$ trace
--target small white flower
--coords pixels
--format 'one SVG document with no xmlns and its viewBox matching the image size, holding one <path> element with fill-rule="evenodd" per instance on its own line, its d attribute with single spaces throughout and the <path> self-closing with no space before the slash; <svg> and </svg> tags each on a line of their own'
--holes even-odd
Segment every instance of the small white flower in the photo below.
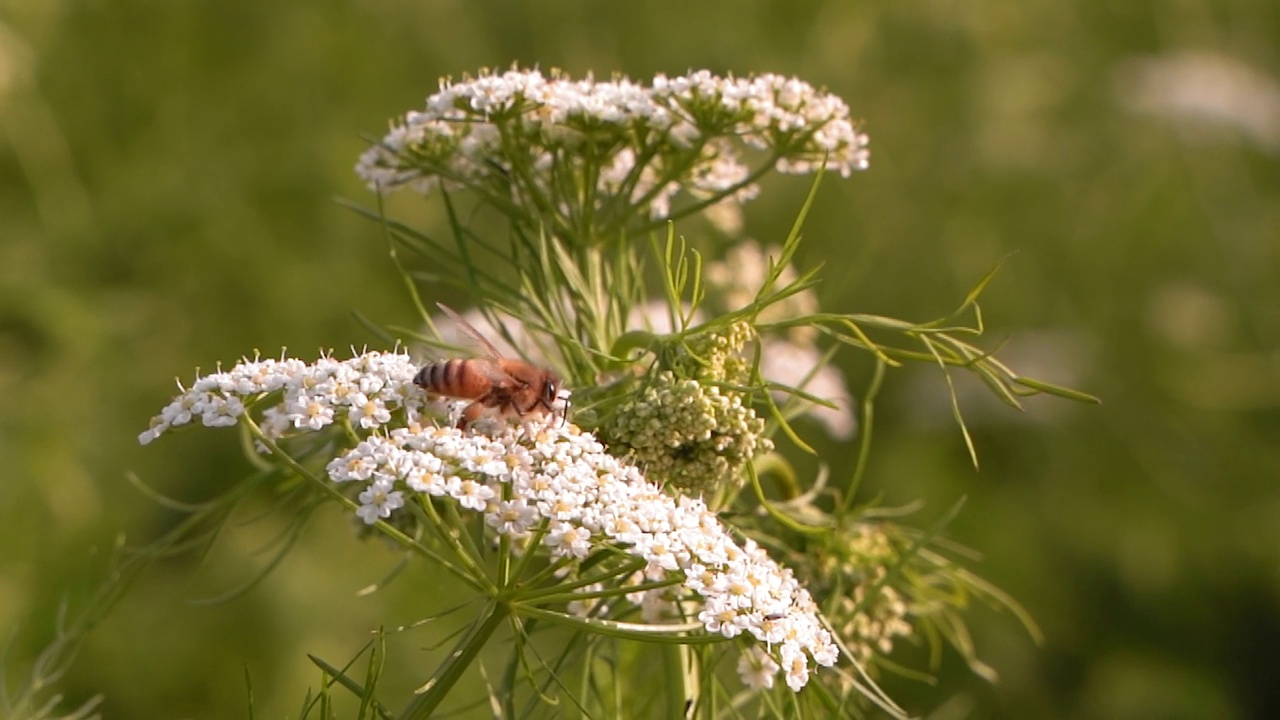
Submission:
<svg viewBox="0 0 1280 720">
<path fill-rule="evenodd" d="M 733 604 L 713 595 L 707 599 L 703 610 L 699 612 L 698 618 L 707 628 L 711 632 L 717 632 L 728 638 L 737 637 L 748 624 L 748 620 Z"/>
<path fill-rule="evenodd" d="M 449 495 L 458 501 L 461 506 L 481 513 L 487 508 L 489 500 L 496 496 L 493 489 L 472 479 L 459 477 L 455 475 L 448 478 L 446 482 L 446 489 Z"/>
<path fill-rule="evenodd" d="M 476 448 L 468 448 L 461 458 L 462 467 L 472 472 L 495 478 L 501 478 L 508 474 L 510 469 L 507 464 L 504 456 L 500 454 L 504 450 L 500 447 L 496 448 L 490 447 L 480 447 Z"/>
<path fill-rule="evenodd" d="M 146 445 L 158 438 L 162 433 L 168 429 L 168 425 L 162 422 L 156 422 L 147 430 L 141 433 L 138 437 L 140 445 Z"/>
<path fill-rule="evenodd" d="M 580 516 L 583 501 L 581 496 L 571 491 L 541 493 L 537 503 L 538 509 L 542 516 L 553 520 L 566 521 L 571 520 Z"/>
<path fill-rule="evenodd" d="M 343 456 L 339 456 L 328 463 L 326 470 L 331 479 L 339 483 L 353 480 L 360 481 L 368 480 L 377 468 L 378 462 L 368 455 L 357 453 L 350 453 Z"/>
<path fill-rule="evenodd" d="M 829 631 L 823 629 L 818 633 L 811 650 L 811 655 L 818 664 L 825 667 L 831 667 L 835 665 L 838 660 L 839 654 L 838 648 L 832 639 Z"/>
<path fill-rule="evenodd" d="M 791 628 L 786 621 L 786 613 L 789 608 L 781 607 L 765 608 L 766 612 L 762 612 L 758 628 L 757 638 L 770 645 L 779 644 L 785 640 Z"/>
<path fill-rule="evenodd" d="M 334 409 L 324 397 L 320 396 L 315 397 L 303 395 L 295 398 L 293 402 L 285 408 L 295 428 L 313 430 L 318 430 L 332 423 L 334 418 Z"/>
<path fill-rule="evenodd" d="M 789 643 L 783 645 L 780 650 L 781 660 L 781 667 L 786 671 L 786 682 L 793 691 L 798 692 L 806 685 L 809 677 L 809 670 L 806 657 L 797 645 Z"/>
<path fill-rule="evenodd" d="M 671 542 L 671 538 L 664 533 L 657 533 L 644 535 L 633 549 L 645 560 L 666 570 L 678 570 L 681 565 L 680 560 L 676 553 L 680 551 L 680 546 Z"/>
<path fill-rule="evenodd" d="M 570 613 L 580 617 L 586 617 L 590 615 L 592 611 L 600 602 L 599 598 L 592 597 L 579 600 L 570 601 L 567 605 L 567 609 Z M 586 593 L 597 592 L 603 589 L 603 585 L 599 583 L 593 583 L 580 589 Z"/>
<path fill-rule="evenodd" d="M 773 687 L 776 675 L 780 668 L 779 663 L 758 646 L 751 646 L 744 649 L 740 656 L 737 668 L 740 677 L 745 685 L 754 690 L 769 689 Z"/>
<path fill-rule="evenodd" d="M 543 543 L 552 548 L 553 556 L 570 555 L 579 558 L 583 558 L 590 553 L 591 545 L 591 532 L 567 522 L 553 522 Z"/>
<path fill-rule="evenodd" d="M 437 472 L 426 470 L 420 467 L 414 467 L 406 476 L 406 483 L 413 491 L 439 497 L 447 493 L 447 484 L 443 475 Z"/>
<path fill-rule="evenodd" d="M 400 491 L 391 490 L 391 482 L 375 481 L 357 497 L 361 504 L 357 511 L 357 515 L 367 524 L 373 525 L 379 518 L 386 518 L 390 516 L 392 511 L 403 506 L 403 497 Z"/>
<path fill-rule="evenodd" d="M 668 596 L 668 591 L 664 589 L 651 589 L 644 592 L 639 604 L 641 611 L 641 616 L 644 621 L 650 623 L 658 623 L 668 621 L 677 615 L 675 604 Z"/>
<path fill-rule="evenodd" d="M 518 537 L 527 534 L 538 518 L 537 509 L 529 506 L 523 498 L 499 502 L 496 509 L 486 515 L 486 523 L 500 534 L 509 535 Z"/>
<path fill-rule="evenodd" d="M 391 413 L 380 398 L 370 399 L 365 393 L 357 391 L 349 396 L 349 416 L 361 429 L 369 429 L 381 426 L 390 421 Z"/>
<path fill-rule="evenodd" d="M 160 417 L 167 426 L 180 426 L 191 422 L 193 416 L 201 412 L 208 396 L 206 393 L 192 391 L 183 394 L 163 409 Z"/>
<path fill-rule="evenodd" d="M 202 412 L 202 422 L 205 427 L 228 427 L 236 425 L 240 416 L 244 413 L 245 408 L 240 398 L 233 395 L 228 397 L 211 397 L 204 404 Z"/>
</svg>

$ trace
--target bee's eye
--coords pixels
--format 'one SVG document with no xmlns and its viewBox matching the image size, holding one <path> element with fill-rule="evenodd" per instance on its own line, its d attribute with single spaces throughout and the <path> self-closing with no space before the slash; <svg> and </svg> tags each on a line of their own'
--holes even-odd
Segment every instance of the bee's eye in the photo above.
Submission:
<svg viewBox="0 0 1280 720">
<path fill-rule="evenodd" d="M 557 399 L 558 389 L 555 384 L 550 382 L 544 385 L 544 400 L 548 403 L 552 403 Z"/>
</svg>

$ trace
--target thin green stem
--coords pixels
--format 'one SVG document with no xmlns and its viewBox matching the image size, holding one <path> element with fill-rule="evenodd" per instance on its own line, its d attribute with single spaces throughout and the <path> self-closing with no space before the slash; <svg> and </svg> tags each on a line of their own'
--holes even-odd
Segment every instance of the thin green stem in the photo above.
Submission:
<svg viewBox="0 0 1280 720">
<path fill-rule="evenodd" d="M 271 451 L 272 455 L 282 461 L 289 469 L 310 482 L 333 499 L 352 510 L 358 509 L 358 504 L 338 491 L 336 487 L 320 478 L 299 463 L 261 430 L 251 417 L 244 414 L 241 418 L 255 438 Z M 384 521 L 379 520 L 373 525 L 380 531 L 401 546 L 415 551 L 438 562 L 444 568 L 477 591 L 484 591 L 483 587 L 473 578 L 433 551 Z"/>
<path fill-rule="evenodd" d="M 450 653 L 447 659 L 428 682 L 418 691 L 418 695 L 400 715 L 401 720 L 424 720 L 432 716 L 454 687 L 496 630 L 506 621 L 510 614 L 510 609 L 507 603 L 491 601 Z"/>
<path fill-rule="evenodd" d="M 520 582 L 522 577 L 539 553 L 537 552 L 544 538 L 549 531 L 545 519 L 533 531 L 531 536 L 525 545 L 525 549 L 514 568 L 510 572 L 506 582 L 501 586 L 505 587 Z"/>
<path fill-rule="evenodd" d="M 520 600 L 522 604 L 529 604 L 534 603 L 555 605 L 575 601 L 604 598 L 618 597 L 653 589 L 661 589 L 677 585 L 683 581 L 679 578 L 673 578 L 668 580 L 653 581 L 603 590 L 580 592 L 567 592 L 559 586 L 529 593 L 521 593 Z"/>
<path fill-rule="evenodd" d="M 633 232 L 644 233 L 653 230 L 669 221 L 677 220 L 697 213 L 721 201 L 753 183 L 773 170 L 778 159 L 782 158 L 782 153 L 777 153 L 745 178 L 722 191 L 689 206 L 681 208 L 659 221 L 650 222 L 638 228 Z"/>
<path fill-rule="evenodd" d="M 857 460 L 847 489 L 846 489 L 837 518 L 845 518 L 852 509 L 859 488 L 862 481 L 869 456 L 874 422 L 874 403 L 883 382 L 886 366 L 884 362 L 877 359 L 873 373 L 861 405 L 861 422 L 859 430 L 860 439 Z"/>
</svg>

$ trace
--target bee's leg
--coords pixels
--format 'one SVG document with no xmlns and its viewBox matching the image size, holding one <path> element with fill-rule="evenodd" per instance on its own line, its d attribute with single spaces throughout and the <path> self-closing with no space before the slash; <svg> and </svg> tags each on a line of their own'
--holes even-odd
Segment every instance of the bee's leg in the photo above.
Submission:
<svg viewBox="0 0 1280 720">
<path fill-rule="evenodd" d="M 464 430 L 473 422 L 479 418 L 483 412 L 485 407 L 481 399 L 469 404 L 463 411 L 458 421 L 457 426 L 459 429 Z"/>
</svg>

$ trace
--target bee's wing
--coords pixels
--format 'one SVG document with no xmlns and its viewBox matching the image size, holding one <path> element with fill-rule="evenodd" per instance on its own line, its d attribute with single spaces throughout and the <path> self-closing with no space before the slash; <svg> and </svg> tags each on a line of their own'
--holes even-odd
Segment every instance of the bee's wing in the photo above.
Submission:
<svg viewBox="0 0 1280 720">
<path fill-rule="evenodd" d="M 499 361 L 479 358 L 473 360 L 470 367 L 482 373 L 490 380 L 494 387 L 506 390 L 520 384 L 519 380 L 504 369 Z"/>
<path fill-rule="evenodd" d="M 437 306 L 457 324 L 461 330 L 481 345 L 491 359 L 498 360 L 501 356 L 494 346 L 475 328 L 458 313 L 442 303 L 437 303 Z M 509 379 L 511 377 L 495 365 L 494 370 Z"/>
</svg>

